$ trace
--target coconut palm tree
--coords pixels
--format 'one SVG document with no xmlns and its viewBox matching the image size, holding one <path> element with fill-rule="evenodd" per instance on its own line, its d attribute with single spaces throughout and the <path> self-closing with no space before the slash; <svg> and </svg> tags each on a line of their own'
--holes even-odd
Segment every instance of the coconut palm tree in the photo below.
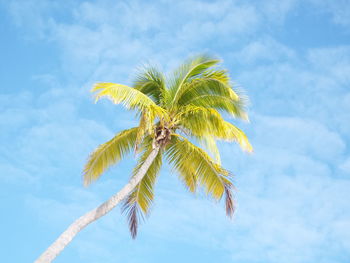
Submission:
<svg viewBox="0 0 350 263">
<path fill-rule="evenodd" d="M 146 67 L 141 70 L 131 86 L 111 83 L 97 83 L 91 91 L 95 93 L 96 101 L 106 97 L 116 104 L 122 104 L 128 109 L 136 111 L 139 119 L 139 126 L 118 132 L 112 139 L 101 145 L 90 155 L 83 172 L 84 184 L 88 185 L 99 178 L 109 167 L 117 163 L 129 153 L 135 151 L 139 157 L 130 180 L 120 191 L 98 207 L 80 217 L 37 259 L 37 263 L 50 262 L 58 255 L 80 230 L 109 212 L 119 203 L 123 201 L 123 210 L 126 212 L 132 237 L 136 237 L 140 216 L 147 215 L 154 198 L 154 185 L 162 165 L 163 157 L 170 163 L 187 189 L 194 193 L 199 186 L 215 199 L 225 198 L 226 214 L 231 217 L 234 210 L 232 191 L 233 187 L 230 172 L 223 168 L 220 163 L 220 155 L 216 144 L 216 140 L 233 141 L 238 142 L 242 149 L 251 152 L 252 148 L 245 134 L 237 127 L 224 119 L 221 114 L 247 120 L 247 116 L 244 106 L 244 98 L 232 86 L 227 71 L 219 67 L 220 60 L 209 55 L 198 55 L 184 62 L 168 79 L 154 67 Z M 203 146 L 204 150 L 197 145 Z"/>
</svg>

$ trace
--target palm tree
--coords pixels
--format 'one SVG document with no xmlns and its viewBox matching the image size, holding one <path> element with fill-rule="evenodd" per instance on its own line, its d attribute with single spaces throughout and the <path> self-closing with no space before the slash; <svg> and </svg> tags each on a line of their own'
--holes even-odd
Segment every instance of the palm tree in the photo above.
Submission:
<svg viewBox="0 0 350 263">
<path fill-rule="evenodd" d="M 129 153 L 134 151 L 138 154 L 139 158 L 130 180 L 120 191 L 98 207 L 80 217 L 37 259 L 36 263 L 51 262 L 75 236 L 78 232 L 113 209 L 116 205 L 123 201 L 123 209 L 127 214 L 131 235 L 135 239 L 140 217 L 147 214 L 154 198 L 154 185 L 162 165 L 163 157 L 172 165 L 187 189 L 194 193 L 198 186 L 204 188 L 205 192 L 218 200 L 224 196 L 227 215 L 231 217 L 234 210 L 232 191 L 233 187 L 230 172 L 223 168 L 220 163 L 220 155 L 216 144 L 216 140 L 234 141 L 238 142 L 242 149 L 251 152 L 252 148 L 245 134 L 238 128 L 223 118 L 222 112 L 235 118 L 248 119 L 244 107 L 244 98 L 233 88 L 226 70 L 219 68 L 220 60 L 209 55 L 200 55 L 191 58 L 184 63 L 167 79 L 154 67 L 145 67 L 140 71 L 131 87 L 119 84 L 109 83 L 97 83 L 92 90 L 95 94 L 97 102 L 100 98 L 106 97 L 116 104 L 123 104 L 127 109 L 136 110 L 139 120 L 139 126 L 118 132 L 112 139 L 101 145 L 90 155 L 83 172 L 84 184 L 88 185 L 99 178 L 109 167 L 117 163 Z M 202 145 L 206 150 L 202 149 L 196 145 Z"/>
</svg>

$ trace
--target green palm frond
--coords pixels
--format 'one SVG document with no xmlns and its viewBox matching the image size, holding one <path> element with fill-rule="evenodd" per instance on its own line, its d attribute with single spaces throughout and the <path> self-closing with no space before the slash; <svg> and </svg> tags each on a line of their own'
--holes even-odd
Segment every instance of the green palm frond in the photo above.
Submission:
<svg viewBox="0 0 350 263">
<path fill-rule="evenodd" d="M 239 143 L 239 144 L 243 150 L 251 153 L 252 151 L 253 153 L 253 148 L 244 132 L 240 129 L 234 125 L 229 122 L 225 121 L 224 122 L 224 126 L 225 136 L 223 137 L 222 138 L 227 141 L 231 142 L 235 141 Z"/>
<path fill-rule="evenodd" d="M 200 144 L 202 146 L 211 154 L 214 159 L 216 163 L 221 165 L 221 159 L 219 150 L 216 143 L 215 137 L 213 136 L 207 135 L 209 136 L 203 136 L 195 138 L 197 139 L 197 140 Z"/>
<path fill-rule="evenodd" d="M 187 105 L 193 105 L 214 108 L 226 112 L 235 117 L 247 120 L 247 115 L 245 112 L 245 106 L 247 103 L 246 97 L 236 90 L 233 89 L 227 72 L 223 70 L 212 70 L 205 73 L 200 77 L 192 79 L 186 86 L 185 91 L 181 95 L 178 100 L 179 107 Z"/>
<path fill-rule="evenodd" d="M 123 104 L 126 108 L 131 109 L 137 109 L 141 111 L 147 110 L 152 112 L 160 118 L 167 118 L 166 113 L 164 109 L 156 104 L 152 99 L 140 91 L 134 88 L 124 85 L 112 83 L 97 83 L 92 90 L 92 92 L 96 92 L 95 96 L 96 102 L 102 97 L 106 97 L 113 101 L 116 104 Z"/>
<path fill-rule="evenodd" d="M 164 101 L 167 96 L 167 91 L 164 76 L 157 68 L 150 66 L 140 69 L 134 81 L 132 86 L 136 89 L 150 97 L 157 105 L 163 105 Z"/>
<path fill-rule="evenodd" d="M 91 153 L 87 162 L 84 168 L 83 173 L 84 184 L 87 185 L 93 181 L 98 179 L 102 174 L 105 171 L 112 165 L 116 164 L 119 161 L 132 150 L 135 144 L 136 138 L 138 131 L 138 127 L 125 130 L 119 133 L 114 137 L 110 140 L 105 143 L 100 145 L 95 151 Z"/>
<path fill-rule="evenodd" d="M 191 79 L 191 80 L 186 83 L 187 84 L 183 90 L 181 96 L 179 96 L 178 101 L 180 105 L 184 105 L 189 104 L 188 101 L 200 95 L 207 94 L 220 94 L 224 96 L 228 97 L 234 100 L 238 100 L 239 98 L 238 94 L 232 89 L 229 77 L 227 71 L 218 69 L 216 70 L 208 70 L 202 73 L 201 75 Z"/>
<path fill-rule="evenodd" d="M 230 180 L 230 173 L 212 160 L 208 154 L 200 148 L 196 146 L 186 139 L 179 135 L 174 134 L 170 144 L 169 145 L 166 150 L 166 156 L 169 162 L 178 172 L 180 177 L 185 184 L 185 185 L 191 192 L 195 191 L 197 184 L 202 185 L 205 189 L 207 193 L 212 195 L 216 200 L 221 199 L 224 194 L 225 196 L 226 213 L 230 218 L 234 211 L 234 205 L 232 195 L 232 190 L 233 186 Z"/>
<path fill-rule="evenodd" d="M 179 125 L 183 126 L 189 134 L 195 137 L 199 138 L 205 136 L 213 136 L 217 139 L 228 141 L 237 141 L 244 151 L 252 152 L 252 147 L 243 131 L 238 128 L 232 124 L 224 120 L 219 112 L 214 109 L 191 105 L 186 106 L 182 107 L 180 112 L 176 116 Z"/>
<path fill-rule="evenodd" d="M 220 114 L 214 109 L 191 105 L 188 105 L 181 108 L 180 112 L 175 116 L 177 125 L 184 128 L 188 135 L 195 136 L 193 137 L 199 138 L 203 136 L 214 136 L 217 138 L 222 139 L 225 135 L 223 128 L 223 123 L 224 121 Z"/>
<path fill-rule="evenodd" d="M 141 114 L 138 128 L 139 128 L 136 139 L 135 146 L 135 151 L 137 151 L 139 146 L 143 140 L 145 136 L 152 135 L 155 129 L 155 125 L 154 123 L 157 116 L 156 116 L 154 111 L 146 110 L 144 110 Z M 162 118 L 161 121 L 163 120 Z"/>
<path fill-rule="evenodd" d="M 182 136 L 178 135 L 173 137 L 168 149 L 165 151 L 169 162 L 179 172 L 180 176 L 186 178 L 190 174 L 194 173 L 197 183 L 205 188 L 207 194 L 211 194 L 216 199 L 220 199 L 224 193 L 226 184 L 230 184 L 228 171 L 224 169 L 218 164 L 203 150 L 193 144 Z"/>
<path fill-rule="evenodd" d="M 176 105 L 178 99 L 184 91 L 186 86 L 185 84 L 193 78 L 199 76 L 206 71 L 220 62 L 220 60 L 214 57 L 207 55 L 199 55 L 191 58 L 181 65 L 174 73 L 174 75 L 169 84 L 169 88 L 171 103 L 170 107 Z"/>
<path fill-rule="evenodd" d="M 203 95 L 200 95 L 190 100 L 188 104 L 192 105 L 199 106 L 216 109 L 217 110 L 228 113 L 229 114 L 233 117 L 235 118 L 239 118 L 244 120 L 249 121 L 248 116 L 244 108 L 245 108 L 246 103 L 245 99 L 241 98 L 238 100 L 232 100 L 232 99 L 222 95 L 214 94 L 207 94 Z"/>
<path fill-rule="evenodd" d="M 149 210 L 154 198 L 154 187 L 157 176 L 159 173 L 162 163 L 162 152 L 160 151 L 151 165 L 143 178 L 140 182 L 131 193 L 125 200 L 123 205 L 123 209 L 127 214 L 129 225 L 129 227 L 132 237 L 135 238 L 137 234 L 137 229 L 139 224 L 140 218 L 149 213 Z M 146 148 L 139 159 L 138 163 L 136 167 L 133 172 L 133 175 L 135 175 L 142 165 L 152 150 L 151 141 L 150 139 Z"/>
</svg>

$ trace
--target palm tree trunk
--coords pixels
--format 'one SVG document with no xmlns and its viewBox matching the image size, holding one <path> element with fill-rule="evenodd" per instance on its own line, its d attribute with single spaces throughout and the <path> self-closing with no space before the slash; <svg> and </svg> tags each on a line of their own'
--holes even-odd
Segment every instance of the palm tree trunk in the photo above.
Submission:
<svg viewBox="0 0 350 263">
<path fill-rule="evenodd" d="M 68 227 L 57 239 L 34 263 L 47 263 L 52 262 L 61 251 L 69 244 L 79 231 L 80 231 L 88 225 L 103 216 L 109 212 L 121 201 L 130 194 L 137 184 L 141 181 L 144 176 L 157 155 L 160 149 L 160 145 L 157 145 L 150 154 L 145 161 L 136 174 L 130 180 L 120 191 L 98 207 L 90 211 L 84 215 L 79 218 Z"/>
</svg>

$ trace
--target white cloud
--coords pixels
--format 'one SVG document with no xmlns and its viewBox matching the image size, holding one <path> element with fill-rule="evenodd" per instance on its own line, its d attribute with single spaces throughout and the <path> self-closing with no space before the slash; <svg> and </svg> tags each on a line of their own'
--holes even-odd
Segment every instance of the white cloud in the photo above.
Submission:
<svg viewBox="0 0 350 263">
<path fill-rule="evenodd" d="M 290 153 L 304 154 L 323 161 L 333 161 L 339 158 L 343 153 L 345 149 L 345 144 L 340 135 L 335 132 L 333 132 L 328 129 L 322 124 L 309 119 L 293 118 L 288 118 L 257 116 L 255 124 L 256 131 L 254 133 L 258 136 L 257 141 L 263 142 L 267 143 L 263 147 L 269 148 L 273 147 L 278 149 L 282 149 L 287 152 Z"/>
<path fill-rule="evenodd" d="M 330 14 L 334 23 L 346 27 L 350 25 L 350 10 L 349 1 L 347 0 L 338 0 L 334 1 L 330 0 L 325 0 L 321 1 L 315 0 L 310 0 L 311 4 L 312 3 L 319 8 L 324 12 Z"/>
<path fill-rule="evenodd" d="M 312 63 L 313 67 L 328 76 L 332 76 L 335 81 L 337 81 L 337 85 L 347 85 L 350 81 L 350 46 L 337 46 L 339 47 L 327 48 L 323 48 L 313 49 L 308 52 L 308 60 Z"/>
<path fill-rule="evenodd" d="M 266 37 L 259 40 L 255 40 L 252 42 L 246 45 L 238 52 L 231 54 L 233 60 L 246 65 L 255 65 L 255 63 L 268 63 L 282 61 L 291 61 L 295 59 L 295 52 L 291 49 L 285 46 L 273 39 L 269 37 Z"/>
<path fill-rule="evenodd" d="M 126 124 L 130 125 L 131 122 L 127 114 L 119 118 L 114 118 L 115 124 L 110 126 L 116 130 L 112 131 L 103 124 L 103 117 L 99 123 L 80 114 L 82 101 L 77 102 L 78 94 L 57 88 L 52 88 L 41 94 L 27 92 L 9 95 L 1 95 L 5 108 L 0 115 L 0 126 L 7 128 L 2 130 L 0 137 L 3 142 L 0 161 L 3 171 L 1 175 L 2 181 L 12 184 L 21 181 L 28 183 L 35 183 L 39 178 L 43 182 L 59 180 L 63 177 L 69 178 L 75 172 L 75 182 L 79 182 L 82 166 L 88 155 L 97 145 L 109 139 Z M 97 106 L 91 103 L 91 111 L 96 111 Z M 61 177 L 57 177 L 57 172 L 62 173 Z"/>
<path fill-rule="evenodd" d="M 300 1 L 298 0 L 286 0 L 282 1 L 274 0 L 270 0 L 266 1 L 262 1 L 257 4 L 261 6 L 262 12 L 266 18 L 266 19 L 277 23 L 282 24 L 290 12 L 297 6 Z"/>
<path fill-rule="evenodd" d="M 26 171 L 17 167 L 16 166 L 9 163 L 7 159 L 0 159 L 0 171 L 1 169 L 0 178 L 2 184 L 21 185 L 36 185 L 39 183 L 36 177 L 30 174 Z"/>
<path fill-rule="evenodd" d="M 67 72 L 76 76 L 88 76 L 93 79 L 114 76 L 123 77 L 127 76 L 130 69 L 142 61 L 151 58 L 164 64 L 166 68 L 173 63 L 174 57 L 179 57 L 175 62 L 182 60 L 188 53 L 204 51 L 208 49 L 204 42 L 220 38 L 223 43 L 238 40 L 240 36 L 256 30 L 259 26 L 260 21 L 254 6 L 231 1 L 206 3 L 199 1 L 181 1 L 176 3 L 167 1 L 162 1 L 153 5 L 139 1 L 119 2 L 107 1 L 85 2 L 69 6 L 72 11 L 64 16 L 70 18 L 61 20 L 52 14 L 51 23 L 46 23 L 47 13 L 51 14 L 59 13 L 61 10 L 49 12 L 47 10 L 56 9 L 56 3 L 50 8 L 47 3 L 29 1 L 28 5 L 37 7 L 35 14 L 41 22 L 36 24 L 35 20 L 32 26 L 52 40 L 59 44 L 63 52 L 63 67 Z M 13 3 L 13 17 L 21 17 L 20 26 L 25 27 L 31 25 L 31 18 L 22 15 L 26 9 L 14 7 L 21 6 L 18 1 Z M 107 67 L 109 73 L 103 73 Z M 201 48 L 192 49 L 195 45 Z M 41 24 L 46 25 L 43 30 Z"/>
<path fill-rule="evenodd" d="M 347 137 L 349 126 L 343 124 L 343 120 L 349 117 L 348 105 L 349 95 L 347 87 L 349 83 L 348 70 L 350 64 L 348 58 L 348 49 L 344 47 L 336 49 L 310 49 L 306 57 L 298 54 L 294 60 L 282 61 L 275 63 L 244 70 L 236 77 L 239 83 L 243 83 L 248 89 L 248 94 L 254 94 L 251 99 L 254 111 L 264 114 L 271 115 L 299 116 L 320 122 L 326 122 L 328 127 L 332 127 L 332 130 L 341 131 L 341 135 Z M 270 98 L 266 104 L 266 96 Z"/>
<path fill-rule="evenodd" d="M 347 158 L 342 164 L 341 162 L 340 169 L 344 171 L 348 174 L 350 174 L 350 158 Z"/>
</svg>

